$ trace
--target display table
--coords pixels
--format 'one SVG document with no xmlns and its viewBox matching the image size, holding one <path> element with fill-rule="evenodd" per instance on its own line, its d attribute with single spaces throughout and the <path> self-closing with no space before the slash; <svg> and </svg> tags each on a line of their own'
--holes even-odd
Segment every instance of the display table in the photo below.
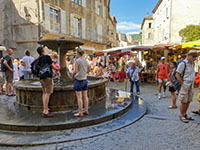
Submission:
<svg viewBox="0 0 200 150">
<path fill-rule="evenodd" d="M 140 75 L 140 79 L 142 83 L 154 83 L 155 81 L 155 73 L 146 72 L 142 72 Z"/>
</svg>

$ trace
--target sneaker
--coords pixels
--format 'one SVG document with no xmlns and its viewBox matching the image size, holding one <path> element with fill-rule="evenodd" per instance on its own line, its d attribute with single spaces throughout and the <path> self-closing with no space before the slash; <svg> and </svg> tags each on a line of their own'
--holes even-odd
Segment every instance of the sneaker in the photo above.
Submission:
<svg viewBox="0 0 200 150">
<path fill-rule="evenodd" d="M 166 96 L 167 95 L 163 94 L 163 98 L 166 98 Z"/>
<path fill-rule="evenodd" d="M 137 92 L 137 95 L 140 95 L 140 92 Z"/>
<path fill-rule="evenodd" d="M 161 95 L 159 95 L 158 97 L 159 101 L 161 99 Z"/>
</svg>

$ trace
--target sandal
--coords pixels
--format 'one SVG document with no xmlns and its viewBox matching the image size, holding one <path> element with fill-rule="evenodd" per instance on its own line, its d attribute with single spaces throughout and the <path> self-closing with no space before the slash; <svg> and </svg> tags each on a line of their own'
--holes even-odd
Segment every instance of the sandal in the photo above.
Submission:
<svg viewBox="0 0 200 150">
<path fill-rule="evenodd" d="M 74 117 L 83 117 L 83 113 L 76 113 L 75 112 Z"/>
<path fill-rule="evenodd" d="M 88 111 L 84 111 L 83 114 L 85 115 L 89 115 L 89 112 Z"/>
<path fill-rule="evenodd" d="M 181 121 L 184 123 L 188 123 L 189 122 L 187 118 L 184 116 L 179 116 Z"/>
<path fill-rule="evenodd" d="M 199 110 L 197 111 L 192 111 L 192 113 L 199 115 L 200 115 L 200 111 Z"/>
<path fill-rule="evenodd" d="M 53 115 L 49 113 L 48 114 L 44 114 L 44 113 L 41 115 L 45 118 L 49 118 L 54 116 Z"/>
<path fill-rule="evenodd" d="M 194 120 L 194 119 L 186 114 L 185 117 L 187 120 Z"/>
<path fill-rule="evenodd" d="M 168 106 L 168 109 L 176 109 L 178 107 L 176 106 Z"/>
</svg>

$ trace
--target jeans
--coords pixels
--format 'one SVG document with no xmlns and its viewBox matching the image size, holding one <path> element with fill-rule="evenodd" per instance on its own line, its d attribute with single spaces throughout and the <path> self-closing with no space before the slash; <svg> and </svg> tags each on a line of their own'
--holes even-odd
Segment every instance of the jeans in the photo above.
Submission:
<svg viewBox="0 0 200 150">
<path fill-rule="evenodd" d="M 130 92 L 133 93 L 133 89 L 135 83 L 136 85 L 136 91 L 137 93 L 140 92 L 140 85 L 139 80 L 137 81 L 131 81 L 131 88 Z"/>
</svg>

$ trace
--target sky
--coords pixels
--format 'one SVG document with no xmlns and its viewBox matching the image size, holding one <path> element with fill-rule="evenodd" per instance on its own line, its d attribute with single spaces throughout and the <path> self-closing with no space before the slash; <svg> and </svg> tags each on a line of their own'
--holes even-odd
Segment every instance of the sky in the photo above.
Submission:
<svg viewBox="0 0 200 150">
<path fill-rule="evenodd" d="M 147 11 L 149 11 L 150 15 L 152 15 L 152 11 L 156 5 L 156 2 L 157 4 L 158 0 L 111 0 L 110 9 L 110 13 L 111 15 L 116 17 L 118 23 L 117 24 L 117 30 L 118 32 L 127 33 L 138 33 L 142 30 L 140 30 L 143 19 L 147 14 Z"/>
</svg>

